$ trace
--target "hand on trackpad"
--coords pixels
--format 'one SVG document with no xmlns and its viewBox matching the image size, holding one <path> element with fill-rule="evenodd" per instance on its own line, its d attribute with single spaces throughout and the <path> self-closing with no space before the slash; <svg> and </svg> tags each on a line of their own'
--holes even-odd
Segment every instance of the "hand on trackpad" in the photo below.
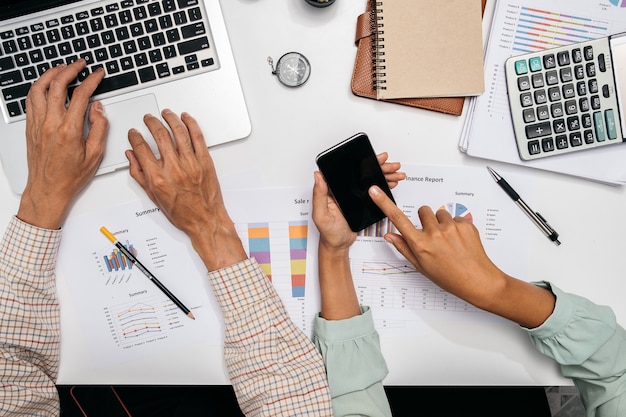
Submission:
<svg viewBox="0 0 626 417">
<path fill-rule="evenodd" d="M 127 136 L 129 129 L 134 128 L 139 131 L 150 146 L 155 154 L 158 154 L 158 149 L 151 134 L 143 122 L 144 115 L 149 113 L 159 117 L 160 113 L 156 98 L 152 93 L 138 97 L 120 101 L 114 101 L 116 98 L 102 100 L 109 123 L 105 153 L 102 161 L 96 175 L 107 173 L 128 166 L 128 161 L 124 153 L 130 147 Z"/>
</svg>

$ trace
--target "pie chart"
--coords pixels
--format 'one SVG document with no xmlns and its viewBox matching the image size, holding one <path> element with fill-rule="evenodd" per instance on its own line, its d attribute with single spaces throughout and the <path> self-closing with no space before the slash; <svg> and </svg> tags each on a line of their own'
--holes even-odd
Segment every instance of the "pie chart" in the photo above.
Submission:
<svg viewBox="0 0 626 417">
<path fill-rule="evenodd" d="M 467 207 L 460 203 L 457 202 L 453 203 L 448 203 L 438 209 L 444 209 L 448 211 L 453 217 L 461 217 L 465 218 L 470 221 L 473 221 L 473 217 L 471 213 Z"/>
</svg>

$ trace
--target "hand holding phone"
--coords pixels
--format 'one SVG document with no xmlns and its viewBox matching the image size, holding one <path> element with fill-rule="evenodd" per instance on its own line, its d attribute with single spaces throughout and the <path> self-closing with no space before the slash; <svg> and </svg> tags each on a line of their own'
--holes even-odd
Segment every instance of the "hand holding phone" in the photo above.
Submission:
<svg viewBox="0 0 626 417">
<path fill-rule="evenodd" d="M 384 218 L 384 213 L 373 203 L 368 194 L 368 189 L 373 185 L 377 185 L 393 200 L 392 194 L 367 135 L 361 132 L 318 154 L 316 158 L 316 162 L 328 185 L 328 186 L 351 230 L 357 232 Z"/>
</svg>

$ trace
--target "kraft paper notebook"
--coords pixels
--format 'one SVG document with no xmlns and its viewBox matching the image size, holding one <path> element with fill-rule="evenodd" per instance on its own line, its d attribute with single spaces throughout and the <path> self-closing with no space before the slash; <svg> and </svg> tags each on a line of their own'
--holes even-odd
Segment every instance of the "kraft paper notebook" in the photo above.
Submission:
<svg viewBox="0 0 626 417">
<path fill-rule="evenodd" d="M 377 57 L 377 90 L 379 99 L 389 99 L 423 97 L 464 96 L 480 95 L 484 89 L 481 4 L 479 0 L 447 0 L 443 1 L 421 0 L 378 0 L 374 9 L 378 26 L 375 42 Z"/>
<path fill-rule="evenodd" d="M 376 39 L 381 25 L 376 16 L 376 10 L 379 10 L 381 3 L 377 0 L 368 0 L 365 12 L 358 17 L 356 30 L 355 43 L 357 47 L 357 53 L 351 83 L 352 92 L 358 96 L 415 107 L 436 111 L 459 116 L 462 112 L 465 97 L 438 97 L 422 98 L 412 97 L 396 99 L 382 99 L 378 98 L 376 66 L 373 61 L 380 58 L 379 54 L 373 55 L 377 52 Z M 482 37 L 480 43 L 480 51 L 477 55 L 480 60 L 480 78 L 482 84 Z M 487 0 L 483 0 L 478 3 L 481 15 Z M 478 35 L 482 36 L 479 25 Z M 402 4 L 405 0 L 395 0 Z M 432 36 L 426 37 L 432 42 Z"/>
</svg>

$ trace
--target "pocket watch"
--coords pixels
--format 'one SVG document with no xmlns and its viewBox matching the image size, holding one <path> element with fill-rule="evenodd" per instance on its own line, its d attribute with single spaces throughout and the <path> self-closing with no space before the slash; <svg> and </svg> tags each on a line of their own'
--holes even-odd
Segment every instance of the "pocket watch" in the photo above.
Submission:
<svg viewBox="0 0 626 417">
<path fill-rule="evenodd" d="M 334 3 L 336 1 L 334 0 L 306 0 L 307 3 L 312 6 L 320 8 L 322 7 L 326 7 Z"/>
<path fill-rule="evenodd" d="M 309 78 L 311 71 L 311 67 L 309 62 L 305 56 L 297 52 L 288 52 L 279 58 L 274 69 L 273 59 L 270 57 L 266 58 L 268 63 L 272 68 L 272 74 L 276 75 L 279 81 L 283 84 L 289 87 L 297 87 L 305 83 Z"/>
</svg>

